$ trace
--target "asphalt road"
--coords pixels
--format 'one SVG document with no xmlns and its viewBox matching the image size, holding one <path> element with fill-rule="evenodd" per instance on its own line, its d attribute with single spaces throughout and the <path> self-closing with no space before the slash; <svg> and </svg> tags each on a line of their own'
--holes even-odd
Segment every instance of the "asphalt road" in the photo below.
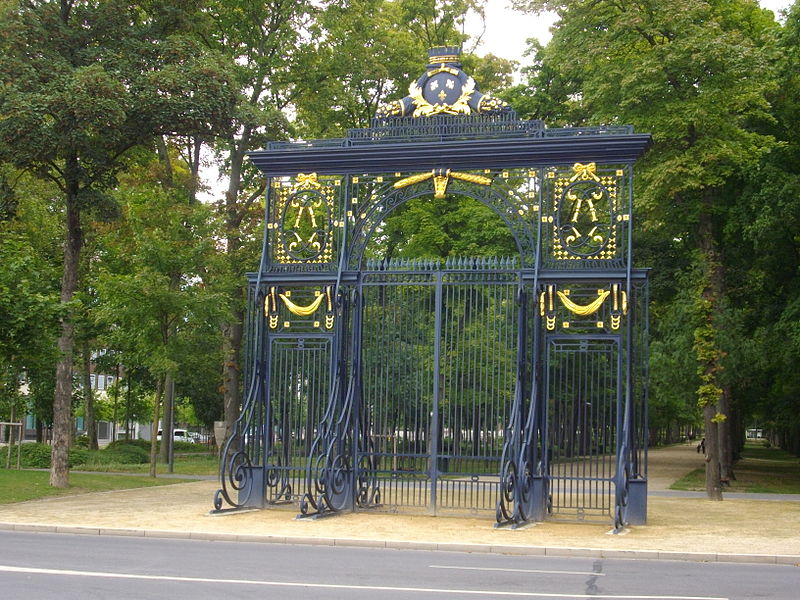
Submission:
<svg viewBox="0 0 800 600">
<path fill-rule="evenodd" d="M 164 539 L 11 532 L 0 532 L 0 597 L 11 599 L 101 599 L 128 600 L 193 598 L 235 599 L 278 598 L 285 600 L 317 598 L 358 600 L 363 599 L 528 598 L 634 600 L 678 600 L 767 598 L 771 600 L 797 600 L 800 592 L 800 568 L 794 566 L 679 562 L 671 561 L 509 556 L 421 551 Z"/>
</svg>

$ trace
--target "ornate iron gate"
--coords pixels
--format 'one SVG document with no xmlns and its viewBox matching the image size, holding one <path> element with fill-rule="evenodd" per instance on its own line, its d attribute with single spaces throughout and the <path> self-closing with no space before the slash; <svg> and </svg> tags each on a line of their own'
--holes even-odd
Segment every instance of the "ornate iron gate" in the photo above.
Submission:
<svg viewBox="0 0 800 600">
<path fill-rule="evenodd" d="M 441 270 L 435 261 L 416 261 L 387 265 L 380 271 L 366 270 L 363 275 L 362 400 L 367 428 L 362 434 L 369 439 L 368 451 L 360 454 L 362 464 L 369 465 L 367 476 L 377 482 L 382 507 L 390 510 L 423 509 L 433 513 L 457 510 L 494 512 L 497 499 L 501 456 L 505 427 L 513 400 L 518 366 L 516 298 L 521 282 L 514 260 L 506 259 L 449 260 Z"/>
<path fill-rule="evenodd" d="M 458 65 L 457 48 L 433 49 L 430 68 L 411 89 L 409 97 L 385 107 L 369 129 L 350 130 L 345 139 L 297 143 L 277 142 L 250 157 L 269 179 L 262 264 L 250 280 L 246 395 L 241 415 L 223 449 L 216 509 L 295 503 L 303 515 L 316 516 L 357 509 L 400 511 L 494 513 L 498 523 L 515 525 L 548 517 L 613 519 L 616 526 L 644 522 L 646 514 L 646 271 L 634 269 L 631 260 L 632 164 L 650 140 L 628 128 L 547 129 L 538 121 L 522 121 L 502 102 L 480 94 Z M 389 214 L 412 198 L 470 197 L 491 209 L 507 226 L 519 252 L 515 258 L 470 257 L 435 260 L 372 258 L 371 241 L 379 238 Z"/>
</svg>

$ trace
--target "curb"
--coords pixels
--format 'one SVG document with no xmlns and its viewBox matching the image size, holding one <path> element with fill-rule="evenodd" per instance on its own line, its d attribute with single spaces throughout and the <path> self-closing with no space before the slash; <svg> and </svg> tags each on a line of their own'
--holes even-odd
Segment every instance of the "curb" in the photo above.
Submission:
<svg viewBox="0 0 800 600">
<path fill-rule="evenodd" d="M 199 532 L 121 528 L 100 528 L 92 527 L 5 523 L 0 523 L 0 531 L 9 531 L 156 538 L 235 542 L 353 547 L 435 551 L 530 556 L 547 556 L 645 560 L 651 559 L 693 562 L 744 563 L 771 564 L 800 566 L 800 555 L 778 555 L 637 550 L 503 545 L 446 543 L 398 540 L 377 540 L 346 538 L 326 538 Z"/>
</svg>

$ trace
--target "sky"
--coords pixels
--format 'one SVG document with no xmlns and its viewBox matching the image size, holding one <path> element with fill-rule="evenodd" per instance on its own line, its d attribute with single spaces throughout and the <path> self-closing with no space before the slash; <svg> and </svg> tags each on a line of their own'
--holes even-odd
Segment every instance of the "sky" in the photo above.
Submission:
<svg viewBox="0 0 800 600">
<path fill-rule="evenodd" d="M 525 14 L 512 10 L 510 0 L 490 0 L 486 9 L 486 29 L 481 42 L 476 51 L 478 55 L 492 54 L 505 58 L 524 62 L 523 54 L 527 47 L 526 40 L 535 37 L 544 45 L 551 37 L 549 29 L 555 21 L 555 14 L 545 13 L 539 15 Z M 794 0 L 760 0 L 760 5 L 775 12 L 776 16 L 779 10 L 790 7 Z M 466 26 L 467 33 L 475 35 L 480 33 L 477 19 L 468 19 Z"/>
</svg>

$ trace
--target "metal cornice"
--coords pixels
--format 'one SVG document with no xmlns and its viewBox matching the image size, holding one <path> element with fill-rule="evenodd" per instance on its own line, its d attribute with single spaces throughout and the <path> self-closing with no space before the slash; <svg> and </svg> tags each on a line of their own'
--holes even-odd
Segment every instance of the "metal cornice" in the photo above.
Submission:
<svg viewBox="0 0 800 600">
<path fill-rule="evenodd" d="M 538 278 L 539 283 L 545 283 L 563 281 L 590 281 L 605 282 L 611 280 L 626 280 L 626 270 L 566 270 L 540 270 Z M 291 272 L 267 271 L 262 273 L 260 279 L 262 286 L 278 284 L 290 285 L 322 285 L 336 283 L 336 273 L 303 272 L 301 271 Z M 631 270 L 631 279 L 635 281 L 645 281 L 648 277 L 650 268 L 637 268 Z M 343 271 L 341 279 L 341 283 L 354 284 L 358 279 L 360 271 Z M 511 272 L 519 272 L 523 280 L 530 283 L 534 280 L 534 269 L 506 269 Z M 259 280 L 258 273 L 247 273 L 248 280 L 251 286 Z M 468 269 L 462 270 L 441 268 L 449 273 L 457 272 L 472 273 L 481 272 Z M 377 272 L 397 272 L 407 274 L 412 271 L 395 271 L 389 270 Z M 419 271 L 428 274 L 435 271 Z"/>
<path fill-rule="evenodd" d="M 594 161 L 607 164 L 633 162 L 645 151 L 651 141 L 650 134 L 632 134 L 628 135 L 593 135 L 549 138 L 496 139 L 382 144 L 378 143 L 352 146 L 250 151 L 249 158 L 266 176 L 292 175 L 303 172 L 314 172 L 322 174 L 351 174 L 393 172 L 405 172 L 437 168 L 472 169 L 531 167 Z"/>
</svg>

